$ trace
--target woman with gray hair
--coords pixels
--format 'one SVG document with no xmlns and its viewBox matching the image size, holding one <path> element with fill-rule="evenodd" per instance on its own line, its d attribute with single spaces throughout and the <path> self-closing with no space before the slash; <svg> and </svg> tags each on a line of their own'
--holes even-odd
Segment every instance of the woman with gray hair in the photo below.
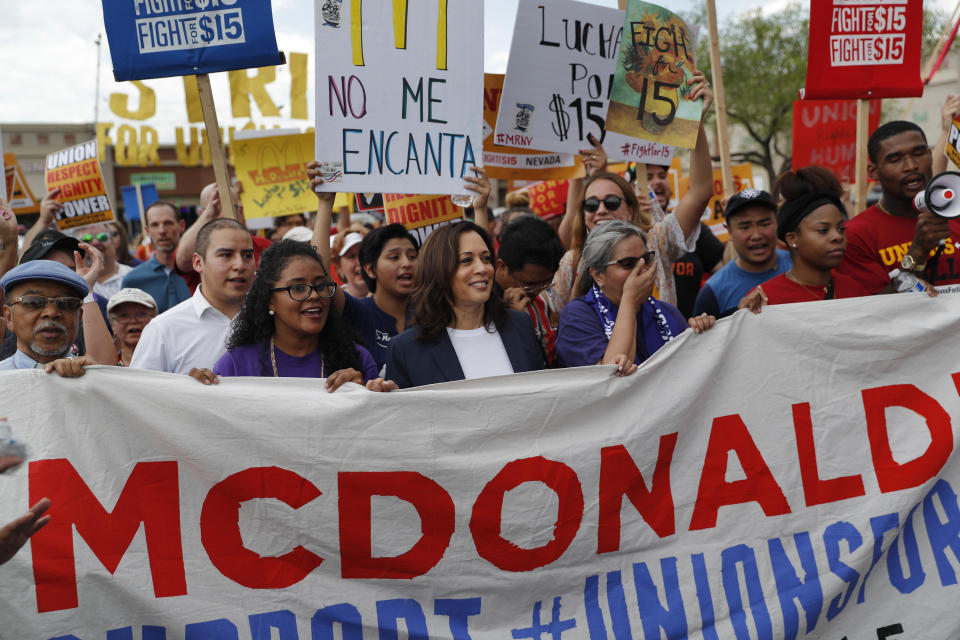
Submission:
<svg viewBox="0 0 960 640">
<path fill-rule="evenodd" d="M 590 235 L 583 248 L 575 291 L 580 297 L 573 299 L 564 309 L 560 318 L 556 354 L 565 367 L 600 364 L 639 365 L 661 347 L 689 327 L 698 333 L 713 326 L 716 319 L 705 314 L 691 319 L 688 323 L 676 307 L 652 297 L 657 267 L 654 252 L 648 250 L 645 233 L 635 225 L 613 219 L 598 225 Z"/>
</svg>

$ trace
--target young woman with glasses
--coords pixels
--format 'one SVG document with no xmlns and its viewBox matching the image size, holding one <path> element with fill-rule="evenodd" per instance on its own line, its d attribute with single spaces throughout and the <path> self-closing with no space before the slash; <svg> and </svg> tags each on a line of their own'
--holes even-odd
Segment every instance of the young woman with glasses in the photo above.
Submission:
<svg viewBox="0 0 960 640">
<path fill-rule="evenodd" d="M 655 251 L 648 249 L 647 236 L 640 228 L 616 219 L 599 226 L 588 238 L 582 252 L 577 288 L 580 297 L 570 301 L 561 314 L 556 349 L 557 356 L 564 366 L 584 366 L 598 364 L 617 364 L 621 373 L 628 374 L 657 350 L 689 327 L 698 333 L 713 326 L 716 319 L 706 314 L 686 320 L 675 306 L 652 297 L 658 266 Z"/>
<path fill-rule="evenodd" d="M 227 352 L 218 360 L 212 372 L 204 370 L 193 376 L 206 384 L 216 381 L 216 376 L 312 377 L 326 379 L 326 390 L 333 391 L 345 382 L 366 383 L 370 390 L 388 390 L 395 387 L 377 379 L 377 367 L 370 353 L 360 345 L 330 302 L 337 286 L 331 279 L 318 254 L 305 243 L 287 240 L 270 247 L 262 254 L 255 280 L 234 323 L 232 334 L 227 341 Z"/>
</svg>

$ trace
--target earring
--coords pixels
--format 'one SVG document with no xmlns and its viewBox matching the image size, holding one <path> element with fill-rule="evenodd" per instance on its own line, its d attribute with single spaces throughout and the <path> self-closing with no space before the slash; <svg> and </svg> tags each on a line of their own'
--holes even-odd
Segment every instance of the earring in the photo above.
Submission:
<svg viewBox="0 0 960 640">
<path fill-rule="evenodd" d="M 269 309 L 268 312 L 268 313 L 270 316 L 274 316 L 275 315 L 275 311 L 273 309 Z"/>
<path fill-rule="evenodd" d="M 798 247 L 798 245 L 793 243 L 792 248 L 797 249 Z"/>
</svg>

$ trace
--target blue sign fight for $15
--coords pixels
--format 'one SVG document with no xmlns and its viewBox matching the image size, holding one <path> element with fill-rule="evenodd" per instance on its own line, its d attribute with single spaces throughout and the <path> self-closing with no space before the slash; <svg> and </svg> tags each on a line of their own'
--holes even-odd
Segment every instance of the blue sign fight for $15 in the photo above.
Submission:
<svg viewBox="0 0 960 640">
<path fill-rule="evenodd" d="M 282 64 L 283 58 L 277 47 L 270 0 L 103 0 L 104 16 L 116 81 L 121 81 L 206 73 Z"/>
</svg>

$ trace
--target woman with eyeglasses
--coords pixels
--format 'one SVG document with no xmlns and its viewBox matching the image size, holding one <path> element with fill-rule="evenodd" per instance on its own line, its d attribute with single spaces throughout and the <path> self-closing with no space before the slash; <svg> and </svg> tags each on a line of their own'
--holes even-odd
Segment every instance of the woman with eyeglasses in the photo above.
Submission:
<svg viewBox="0 0 960 640">
<path fill-rule="evenodd" d="M 713 326 L 716 319 L 705 314 L 686 320 L 675 306 L 652 297 L 658 266 L 655 251 L 649 250 L 646 235 L 640 228 L 626 222 L 615 220 L 600 225 L 590 234 L 583 249 L 577 283 L 578 298 L 570 301 L 561 314 L 556 345 L 557 356 L 565 367 L 615 363 L 624 374 L 628 374 L 665 344 L 690 327 L 698 333 Z"/>
<path fill-rule="evenodd" d="M 404 388 L 457 380 L 496 376 L 544 368 L 544 358 L 530 319 L 525 313 L 506 309 L 495 285 L 495 253 L 491 239 L 484 229 L 472 222 L 461 222 L 436 229 L 427 239 L 420 253 L 420 263 L 412 295 L 415 319 L 412 327 L 390 341 L 387 357 L 385 377 Z"/>
<path fill-rule="evenodd" d="M 212 372 L 203 369 L 191 375 L 206 384 L 216 383 L 218 376 L 245 376 L 326 378 L 327 391 L 333 391 L 346 382 L 365 383 L 370 390 L 388 390 L 395 387 L 377 379 L 377 367 L 370 353 L 360 344 L 330 303 L 337 286 L 330 278 L 318 254 L 305 243 L 287 240 L 268 248 L 262 255 L 256 277 L 234 322 L 232 332 L 227 341 L 227 352 L 218 360 Z"/>
<path fill-rule="evenodd" d="M 713 193 L 713 171 L 706 134 L 701 120 L 696 145 L 690 155 L 690 188 L 678 202 L 672 213 L 665 213 L 654 198 L 648 200 L 648 193 L 642 193 L 643 203 L 638 197 L 633 186 L 620 176 L 606 170 L 607 155 L 599 141 L 592 140 L 593 147 L 582 151 L 587 177 L 580 192 L 578 180 L 572 180 L 568 192 L 568 207 L 558 233 L 569 249 L 561 261 L 550 295 L 552 305 L 560 311 L 574 296 L 574 284 L 578 273 L 581 251 L 588 236 L 598 224 L 610 220 L 629 222 L 645 231 L 651 249 L 656 250 L 657 269 L 653 296 L 675 305 L 677 300 L 673 271 L 674 262 L 696 248 L 702 214 Z M 703 115 L 707 114 L 714 97 L 703 73 L 697 71 L 688 82 L 689 90 L 684 99 L 692 100 L 703 99 Z"/>
</svg>

